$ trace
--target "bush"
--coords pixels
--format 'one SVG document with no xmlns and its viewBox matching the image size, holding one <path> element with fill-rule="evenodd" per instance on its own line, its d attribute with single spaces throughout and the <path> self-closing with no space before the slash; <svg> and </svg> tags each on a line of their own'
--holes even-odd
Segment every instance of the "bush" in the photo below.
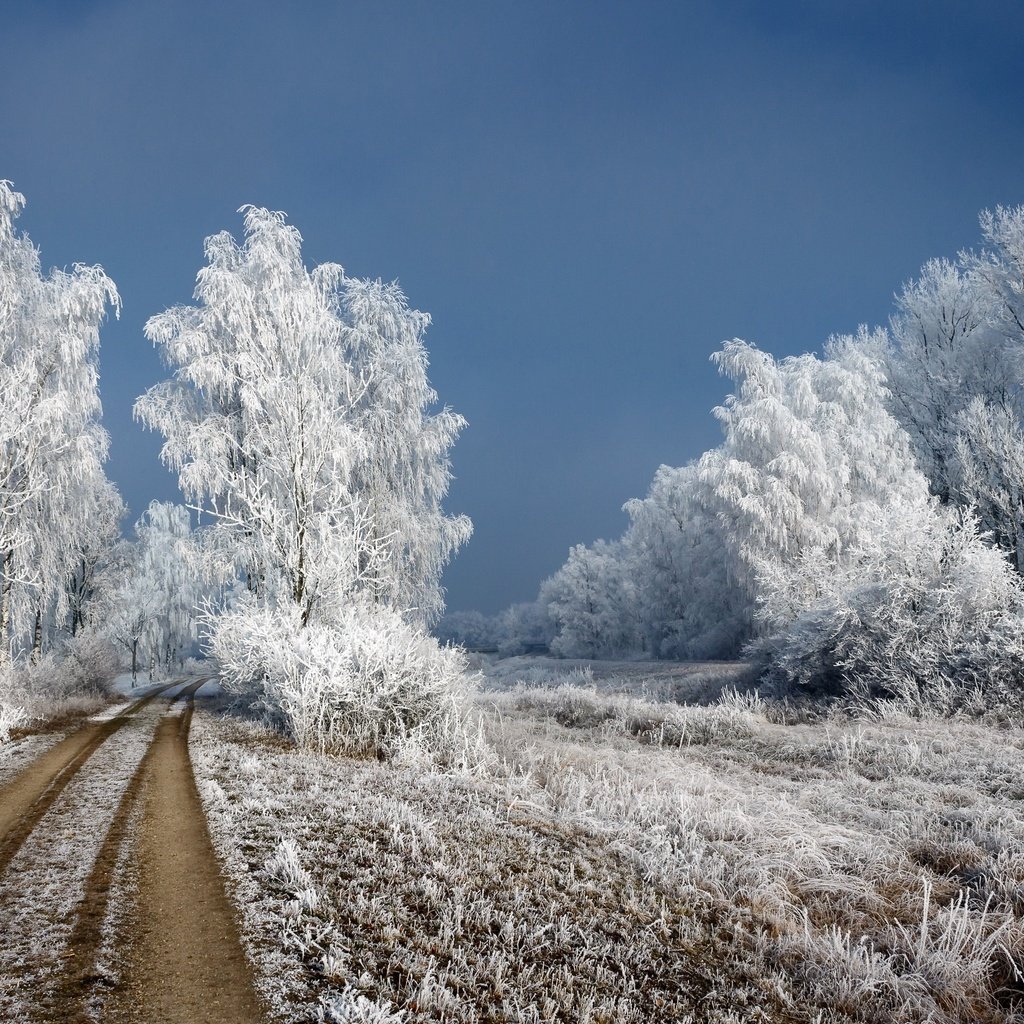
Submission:
<svg viewBox="0 0 1024 1024">
<path fill-rule="evenodd" d="M 61 712 L 95 706 L 97 698 L 105 697 L 108 684 L 118 671 L 118 654 L 110 642 L 91 632 L 85 632 L 66 641 L 35 663 L 19 663 L 0 666 L 0 742 L 6 742 L 14 729 L 31 721 L 50 717 Z"/>
<path fill-rule="evenodd" d="M 223 614 L 211 623 L 208 651 L 216 661 L 226 690 L 250 696 L 254 707 L 287 732 L 300 746 L 321 751 L 387 758 L 427 751 L 432 758 L 451 763 L 467 752 L 465 712 L 469 687 L 466 662 L 461 650 L 444 647 L 389 609 L 353 603 L 341 611 L 333 622 L 302 626 L 296 611 L 245 606 Z"/>
<path fill-rule="evenodd" d="M 978 709 L 979 694 L 985 706 L 1020 705 L 1024 680 L 1024 593 L 1021 582 L 1000 551 L 985 544 L 972 517 L 949 514 L 935 517 L 900 546 L 886 545 L 884 557 L 866 562 L 847 589 L 837 589 L 799 614 L 793 621 L 752 645 L 749 652 L 762 661 L 766 680 L 784 690 L 894 698 L 939 712 Z"/>
<path fill-rule="evenodd" d="M 7 742 L 10 738 L 12 731 L 26 722 L 29 716 L 25 708 L 25 696 L 17 685 L 12 667 L 8 664 L 0 664 L 0 743 Z"/>
</svg>

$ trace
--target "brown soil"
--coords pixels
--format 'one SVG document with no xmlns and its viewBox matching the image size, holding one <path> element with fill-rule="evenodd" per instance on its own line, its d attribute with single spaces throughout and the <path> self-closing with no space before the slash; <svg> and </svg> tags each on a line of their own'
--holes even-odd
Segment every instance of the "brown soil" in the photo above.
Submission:
<svg viewBox="0 0 1024 1024">
<path fill-rule="evenodd" d="M 115 988 L 103 1009 L 102 1021 L 117 1024 L 255 1024 L 265 1018 L 242 949 L 231 903 L 227 899 L 194 778 L 188 750 L 188 733 L 192 712 L 192 698 L 183 716 L 162 718 L 142 768 L 143 810 L 138 839 L 135 905 L 127 926 L 125 961 L 121 966 L 122 983 Z"/>
<path fill-rule="evenodd" d="M 25 840 L 76 774 L 100 745 L 123 726 L 133 714 L 173 684 L 167 684 L 149 693 L 106 722 L 89 722 L 48 750 L 0 790 L 0 872 L 4 871 Z"/>
</svg>

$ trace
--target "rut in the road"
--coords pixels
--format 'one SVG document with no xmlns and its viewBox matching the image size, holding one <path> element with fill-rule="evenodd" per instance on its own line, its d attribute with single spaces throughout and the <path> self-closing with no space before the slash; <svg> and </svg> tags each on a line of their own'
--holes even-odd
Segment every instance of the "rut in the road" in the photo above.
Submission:
<svg viewBox="0 0 1024 1024">
<path fill-rule="evenodd" d="M 39 1008 L 40 1019 L 64 1019 L 70 1023 L 90 1020 L 86 1005 L 107 979 L 95 969 L 100 954 L 111 889 L 126 832 L 147 775 L 147 766 L 155 748 L 155 739 L 136 769 L 120 802 L 87 881 L 66 952 L 63 972 L 42 998 Z M 177 697 L 191 699 L 203 683 L 199 681 L 184 688 Z"/>
<path fill-rule="evenodd" d="M 52 1010 L 62 1006 L 65 1021 L 103 1020 L 112 1024 L 257 1024 L 263 1017 L 209 836 L 188 753 L 188 734 L 197 683 L 183 694 L 189 701 L 183 714 L 165 716 L 158 725 L 153 742 L 127 790 L 88 883 L 76 923 L 66 971 L 53 998 L 46 1000 Z M 143 801 L 134 858 L 138 876 L 124 936 L 120 936 L 119 979 L 113 986 L 94 969 L 102 941 L 109 892 L 126 826 L 139 800 Z M 87 1015 L 102 1006 L 99 1018 Z"/>
<path fill-rule="evenodd" d="M 92 754 L 140 709 L 176 683 L 172 683 L 157 688 L 108 720 L 88 723 L 51 748 L 0 790 L 0 874 L 5 870 L 26 839 Z"/>
</svg>

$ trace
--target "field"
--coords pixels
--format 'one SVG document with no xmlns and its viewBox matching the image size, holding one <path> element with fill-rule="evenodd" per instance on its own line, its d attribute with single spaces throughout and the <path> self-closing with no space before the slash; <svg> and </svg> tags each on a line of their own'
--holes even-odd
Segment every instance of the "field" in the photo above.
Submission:
<svg viewBox="0 0 1024 1024">
<path fill-rule="evenodd" d="M 894 704 L 813 714 L 741 692 L 748 675 L 741 665 L 581 664 L 523 658 L 482 664 L 475 757 L 457 772 L 305 754 L 225 707 L 198 706 L 192 726 L 192 758 L 214 841 L 243 917 L 243 937 L 274 1020 L 510 1022 L 777 1021 L 797 1022 L 1006 1021 L 1021 1019 L 1019 964 L 1024 964 L 1024 786 L 1020 771 L 1024 732 L 1016 727 L 918 716 Z"/>
</svg>

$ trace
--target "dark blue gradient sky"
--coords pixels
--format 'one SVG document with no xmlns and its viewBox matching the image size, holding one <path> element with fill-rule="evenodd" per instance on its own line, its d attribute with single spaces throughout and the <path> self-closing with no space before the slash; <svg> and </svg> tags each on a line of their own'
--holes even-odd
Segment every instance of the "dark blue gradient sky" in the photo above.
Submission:
<svg viewBox="0 0 1024 1024">
<path fill-rule="evenodd" d="M 926 258 L 976 243 L 979 208 L 1024 202 L 1024 7 L 1018 3 L 830 3 L 374 2 L 344 3 L 38 2 L 6 5 L 0 23 L 0 169 L 30 200 L 21 224 L 41 247 L 46 265 L 100 261 L 120 286 L 125 313 L 103 333 L 103 397 L 113 448 L 110 470 L 136 514 L 153 498 L 176 499 L 176 482 L 157 462 L 159 441 L 131 421 L 133 398 L 165 374 L 141 331 L 147 316 L 190 297 L 204 236 L 222 228 L 241 230 L 237 207 L 250 202 L 284 210 L 304 234 L 307 261 L 337 260 L 352 274 L 398 278 L 415 306 L 431 312 L 432 381 L 445 400 L 472 424 L 455 450 L 449 509 L 471 515 L 477 534 L 446 575 L 450 607 L 489 610 L 534 596 L 539 581 L 560 566 L 570 544 L 622 532 L 622 502 L 643 492 L 659 463 L 681 464 L 717 441 L 711 409 L 726 392 L 707 359 L 725 337 L 743 336 L 781 354 L 817 349 L 828 335 L 887 319 L 895 290 Z"/>
</svg>

